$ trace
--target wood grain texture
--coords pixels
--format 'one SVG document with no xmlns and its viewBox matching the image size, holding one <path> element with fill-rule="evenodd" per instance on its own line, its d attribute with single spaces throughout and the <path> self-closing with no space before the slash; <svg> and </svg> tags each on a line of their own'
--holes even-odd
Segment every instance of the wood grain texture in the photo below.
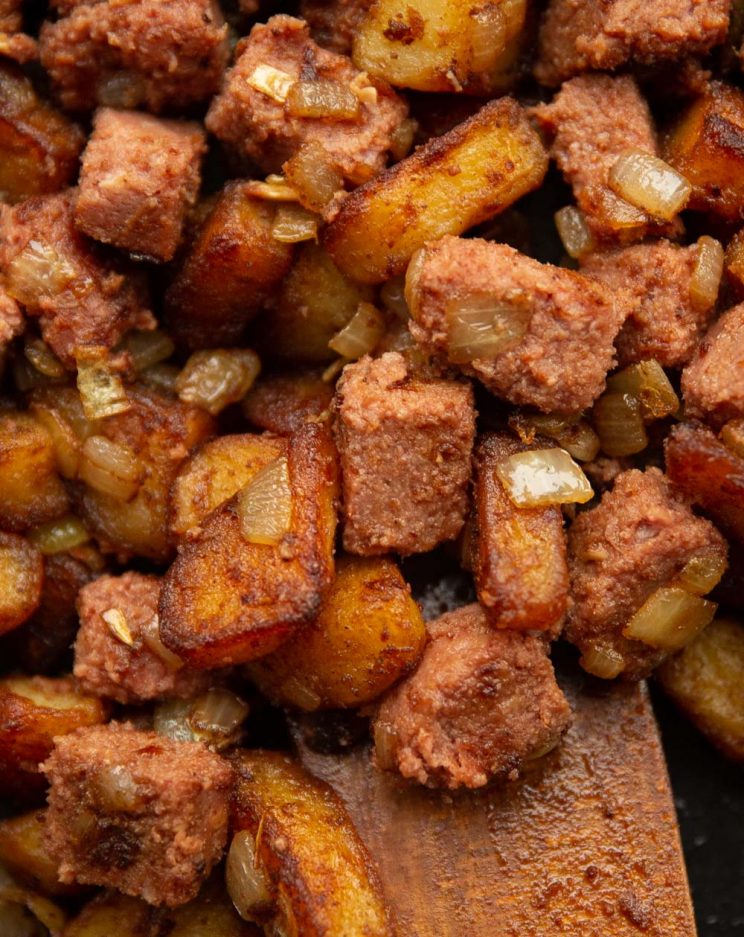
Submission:
<svg viewBox="0 0 744 937">
<path fill-rule="evenodd" d="M 673 803 L 657 730 L 645 685 L 622 685 L 600 688 L 575 674 L 560 680 L 575 711 L 575 721 L 562 746 L 533 766 L 519 782 L 491 790 L 450 795 L 411 786 L 372 767 L 367 747 L 345 755 L 320 755 L 297 741 L 302 763 L 337 789 L 379 867 L 386 893 L 396 913 L 401 937 L 640 937 L 695 937 L 696 932 Z"/>
</svg>

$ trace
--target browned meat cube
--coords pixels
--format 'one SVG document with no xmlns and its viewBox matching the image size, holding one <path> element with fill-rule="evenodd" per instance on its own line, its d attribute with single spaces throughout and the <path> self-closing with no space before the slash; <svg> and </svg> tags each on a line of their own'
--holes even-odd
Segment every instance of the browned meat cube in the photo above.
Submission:
<svg viewBox="0 0 744 937">
<path fill-rule="evenodd" d="M 156 322 L 148 309 L 143 281 L 133 276 L 124 276 L 124 268 L 100 256 L 74 228 L 74 189 L 59 194 L 30 198 L 0 215 L 0 269 L 5 270 L 7 291 L 22 304 L 29 315 L 39 316 L 42 337 L 67 367 L 75 369 L 77 357 L 87 349 L 98 351 L 114 347 L 129 329 L 153 329 Z"/>
<path fill-rule="evenodd" d="M 408 269 L 407 283 L 413 336 L 426 348 L 447 358 L 480 380 L 493 393 L 513 403 L 532 405 L 546 411 L 576 412 L 590 406 L 604 388 L 606 374 L 615 364 L 615 352 L 613 342 L 628 312 L 624 297 L 615 296 L 602 285 L 570 270 L 539 263 L 508 246 L 477 239 L 447 237 L 424 248 Z"/>
<path fill-rule="evenodd" d="M 0 0 L 0 54 L 22 64 L 33 60 L 38 57 L 38 48 L 35 40 L 22 32 L 23 26 L 23 0 Z"/>
<path fill-rule="evenodd" d="M 336 53 L 348 55 L 351 51 L 353 39 L 364 16 L 373 0 L 300 0 L 300 14 L 310 27 L 314 39 L 319 45 Z"/>
<path fill-rule="evenodd" d="M 654 357 L 663 367 L 681 367 L 690 360 L 714 312 L 715 302 L 698 303 L 690 290 L 700 251 L 698 244 L 682 248 L 665 239 L 605 252 L 594 252 L 582 263 L 581 272 L 601 281 L 612 291 L 619 293 L 625 290 L 629 293 L 630 313 L 615 343 L 620 366 Z"/>
<path fill-rule="evenodd" d="M 430 640 L 418 669 L 383 700 L 373 724 L 378 765 L 433 787 L 482 787 L 493 777 L 515 779 L 524 762 L 543 754 L 557 743 L 570 722 L 570 708 L 555 679 L 544 639 L 518 632 L 492 629 L 479 605 L 475 604 L 455 610 L 427 625 Z"/>
<path fill-rule="evenodd" d="M 622 199 L 611 190 L 608 184 L 609 173 L 618 158 L 628 148 L 653 155 L 657 155 L 657 145 L 649 108 L 634 79 L 628 76 L 591 75 L 574 79 L 565 83 L 551 103 L 533 107 L 532 113 L 543 130 L 552 140 L 550 154 L 573 189 L 574 195 L 594 238 L 625 242 L 640 239 L 649 234 L 673 231 L 671 224 L 659 222 Z"/>
<path fill-rule="evenodd" d="M 475 427 L 472 389 L 466 384 L 440 380 L 422 380 L 409 373 L 405 358 L 397 353 L 388 353 L 377 359 L 364 358 L 346 367 L 338 386 L 336 432 L 342 471 L 344 546 L 350 552 L 367 556 L 392 551 L 404 554 L 428 551 L 441 542 L 457 537 L 464 523 L 471 458 Z"/>
<path fill-rule="evenodd" d="M 58 740 L 54 750 L 42 767 L 50 783 L 46 829 L 49 851 L 60 864 L 59 881 L 109 886 L 154 904 L 179 905 L 191 899 L 221 856 L 227 837 L 228 799 L 234 773 L 227 763 L 200 743 L 170 740 L 151 732 L 138 731 L 126 724 L 109 723 L 105 726 L 89 728 Z"/>
<path fill-rule="evenodd" d="M 687 415 L 712 420 L 717 426 L 730 419 L 744 416 L 744 304 L 740 304 L 725 312 L 706 334 L 694 358 L 683 372 L 681 384 Z"/>
<path fill-rule="evenodd" d="M 598 675 L 609 676 L 598 672 L 592 659 L 596 654 L 614 663 L 617 672 L 632 680 L 644 677 L 671 652 L 672 648 L 627 637 L 623 633 L 632 617 L 659 588 L 673 586 L 686 579 L 678 579 L 691 559 L 717 567 L 723 574 L 727 551 L 726 542 L 710 522 L 695 515 L 659 469 L 651 468 L 643 472 L 633 469 L 619 474 L 612 490 L 604 494 L 599 505 L 579 515 L 569 529 L 569 563 L 572 599 L 564 635 L 583 652 L 582 663 Z"/>
<path fill-rule="evenodd" d="M 128 571 L 120 576 L 103 576 L 82 588 L 78 598 L 80 625 L 76 640 L 74 673 L 83 688 L 94 695 L 110 698 L 122 703 L 135 703 L 163 697 L 190 697 L 208 689 L 210 682 L 209 676 L 184 668 L 176 657 L 165 649 L 160 640 L 157 614 L 161 583 L 157 577 Z"/>
<path fill-rule="evenodd" d="M 129 251 L 163 261 L 171 260 L 180 242 L 186 212 L 195 203 L 200 181 L 200 160 L 206 150 L 205 134 L 199 124 L 159 119 L 150 115 L 104 108 L 95 114 L 93 131 L 83 156 L 75 216 L 76 226 L 89 236 Z"/>
<path fill-rule="evenodd" d="M 227 29 L 217 3 L 212 0 L 103 0 L 99 2 L 66 4 L 61 19 L 43 24 L 40 36 L 40 56 L 58 98 L 64 107 L 73 111 L 91 110 L 98 105 L 132 108 L 142 106 L 155 112 L 170 108 L 182 108 L 207 99 L 218 90 L 228 56 Z"/>
<path fill-rule="evenodd" d="M 395 130 L 407 116 L 407 104 L 383 83 L 376 82 L 369 95 L 355 96 L 353 81 L 359 83 L 361 74 L 348 59 L 320 48 L 310 37 L 309 27 L 302 21 L 283 14 L 254 27 L 249 36 L 237 45 L 235 66 L 228 74 L 222 90 L 212 104 L 206 119 L 206 127 L 219 138 L 268 172 L 276 172 L 306 144 L 319 144 L 344 177 L 354 183 L 363 183 L 384 168 Z M 308 98 L 335 97 L 346 102 L 345 109 L 339 104 L 330 115 L 323 116 L 323 105 L 292 104 L 291 85 L 298 89 L 316 87 L 318 92 L 308 90 Z"/>
<path fill-rule="evenodd" d="M 19 306 L 5 291 L 1 286 L 0 289 L 0 356 L 14 337 L 22 333 L 24 328 L 24 318 Z"/>
<path fill-rule="evenodd" d="M 629 62 L 651 63 L 705 52 L 726 40 L 731 0 L 612 0 L 551 0 L 543 19 L 539 41 L 539 59 L 534 73 L 541 83 L 555 85 L 577 73 L 589 70 L 610 70 Z"/>
</svg>

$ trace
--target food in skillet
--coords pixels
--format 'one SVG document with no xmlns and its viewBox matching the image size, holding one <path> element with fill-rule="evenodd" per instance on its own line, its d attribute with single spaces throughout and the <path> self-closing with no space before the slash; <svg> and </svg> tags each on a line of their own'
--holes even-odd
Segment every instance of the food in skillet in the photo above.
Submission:
<svg viewBox="0 0 744 937">
<path fill-rule="evenodd" d="M 540 12 L 521 0 L 468 3 L 308 0 L 275 12 L 249 0 L 219 6 L 206 0 L 55 0 L 35 31 L 32 4 L 0 0 L 0 663 L 0 863 L 0 928 L 5 933 L 100 937 L 108 933 L 356 937 L 395 933 L 377 870 L 338 793 L 289 753 L 321 738 L 335 751 L 370 743 L 372 765 L 401 786 L 451 789 L 509 785 L 535 770 L 560 771 L 550 756 L 570 730 L 573 712 L 550 657 L 560 641 L 593 679 L 636 682 L 652 675 L 713 743 L 737 761 L 744 753 L 744 630 L 738 620 L 744 519 L 744 149 L 744 94 L 738 89 L 741 10 L 730 2 L 550 0 Z M 473 594 L 425 623 L 408 581 L 407 557 L 430 555 L 462 569 Z M 635 926 L 645 914 L 633 903 L 611 911 Z"/>
</svg>

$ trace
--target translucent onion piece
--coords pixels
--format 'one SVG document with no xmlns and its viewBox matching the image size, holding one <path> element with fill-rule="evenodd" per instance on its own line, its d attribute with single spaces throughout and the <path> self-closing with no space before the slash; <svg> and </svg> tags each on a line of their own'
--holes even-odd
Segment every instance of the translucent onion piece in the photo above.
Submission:
<svg viewBox="0 0 744 937">
<path fill-rule="evenodd" d="M 158 734 L 176 741 L 195 741 L 195 737 L 189 721 L 193 701 L 176 699 L 166 701 L 155 707 L 153 718 L 153 729 Z"/>
<path fill-rule="evenodd" d="M 594 492 L 585 474 L 564 449 L 554 449 L 532 450 L 516 453 L 502 460 L 496 467 L 496 472 L 512 502 L 519 507 L 528 508 L 569 503 L 585 503 L 593 497 Z"/>
<path fill-rule="evenodd" d="M 352 120 L 358 118 L 361 110 L 359 100 L 348 86 L 332 79 L 305 80 L 301 79 L 290 86 L 286 98 L 285 109 L 290 116 L 302 118 L 326 118 L 334 120 Z"/>
<path fill-rule="evenodd" d="M 35 527 L 28 534 L 29 539 L 35 544 L 42 554 L 49 556 L 68 551 L 89 541 L 90 534 L 80 519 L 72 514 Z"/>
<path fill-rule="evenodd" d="M 111 608 L 104 611 L 101 616 L 116 639 L 130 648 L 135 646 L 135 640 L 133 636 L 126 617 L 120 608 Z"/>
<path fill-rule="evenodd" d="M 390 151 L 392 156 L 395 161 L 401 160 L 408 155 L 413 145 L 417 128 L 417 122 L 412 118 L 406 118 L 393 130 L 390 140 Z"/>
<path fill-rule="evenodd" d="M 716 604 L 691 593 L 680 587 L 673 586 L 658 588 L 631 618 L 623 630 L 623 635 L 627 638 L 640 641 L 652 647 L 667 650 L 677 650 L 682 648 L 710 623 L 717 608 Z"/>
<path fill-rule="evenodd" d="M 689 286 L 689 294 L 692 305 L 698 309 L 707 310 L 713 307 L 717 300 L 724 264 L 724 251 L 720 242 L 710 236 L 704 235 L 697 240 L 698 253 Z"/>
<path fill-rule="evenodd" d="M 385 282 L 380 290 L 380 299 L 386 310 L 395 315 L 404 322 L 408 321 L 410 317 L 408 306 L 405 296 L 405 284 L 403 278 L 397 277 Z"/>
<path fill-rule="evenodd" d="M 239 495 L 238 506 L 243 535 L 249 542 L 261 544 L 277 545 L 290 530 L 292 517 L 292 496 L 287 458 L 282 456 L 274 460 L 257 473 Z"/>
<path fill-rule="evenodd" d="M 690 559 L 675 580 L 675 585 L 678 585 L 694 595 L 704 596 L 717 586 L 722 578 L 727 566 L 726 560 L 723 556 L 708 554 L 700 554 Z"/>
<path fill-rule="evenodd" d="M 80 442 L 68 420 L 56 409 L 46 407 L 32 403 L 31 409 L 35 416 L 48 432 L 51 439 L 54 450 L 56 465 L 61 474 L 68 479 L 73 479 L 77 476 L 80 451 Z"/>
<path fill-rule="evenodd" d="M 140 372 L 171 357 L 175 350 L 174 342 L 165 332 L 158 330 L 152 331 L 135 331 L 128 333 L 123 346 L 131 357 L 135 370 Z"/>
<path fill-rule="evenodd" d="M 180 399 L 185 402 L 195 404 L 213 415 L 218 414 L 230 404 L 240 401 L 251 387 L 260 371 L 260 361 L 256 353 L 248 349 L 214 349 L 198 351 L 191 355 L 176 381 L 176 390 Z"/>
<path fill-rule="evenodd" d="M 82 446 L 79 470 L 80 479 L 95 490 L 124 502 L 131 500 L 139 489 L 143 479 L 143 469 L 137 456 L 129 447 L 102 436 L 95 435 L 88 438 Z"/>
<path fill-rule="evenodd" d="M 64 378 L 67 372 L 62 364 L 45 342 L 37 338 L 32 338 L 26 341 L 24 348 L 24 354 L 26 358 L 38 372 L 47 377 L 55 379 Z"/>
<path fill-rule="evenodd" d="M 395 770 L 397 766 L 395 757 L 398 743 L 397 735 L 393 727 L 389 724 L 376 720 L 374 723 L 373 733 L 375 750 L 375 758 L 378 766 L 384 770 Z"/>
<path fill-rule="evenodd" d="M 116 812 L 130 812 L 140 810 L 145 804 L 142 789 L 129 770 L 123 764 L 103 766 L 96 774 L 94 783 L 97 801 L 106 807 L 107 811 Z"/>
<path fill-rule="evenodd" d="M 594 425 L 600 440 L 602 450 L 607 456 L 617 457 L 630 455 L 643 451 L 649 443 L 643 419 L 640 401 L 631 394 L 610 392 L 604 394 L 596 403 L 593 410 Z"/>
<path fill-rule="evenodd" d="M 295 83 L 296 79 L 288 73 L 267 64 L 260 64 L 247 79 L 247 83 L 256 90 L 276 101 L 283 104 L 286 100 L 290 90 Z"/>
<path fill-rule="evenodd" d="M 236 832 L 228 850 L 225 870 L 227 891 L 240 917 L 247 921 L 260 921 L 269 914 L 273 903 L 267 877 L 257 864 L 256 850 L 254 838 L 247 830 Z"/>
<path fill-rule="evenodd" d="M 679 412 L 680 401 L 661 365 L 654 358 L 628 366 L 607 379 L 607 389 L 613 393 L 630 394 L 638 400 L 640 404 L 642 417 L 647 420 L 661 419 Z"/>
<path fill-rule="evenodd" d="M 327 366 L 323 372 L 321 378 L 324 383 L 333 383 L 339 375 L 347 363 L 347 359 L 340 357 Z"/>
<path fill-rule="evenodd" d="M 672 220 L 684 207 L 689 199 L 692 189 L 690 183 L 667 163 L 657 157 L 639 150 L 627 149 L 618 159 L 610 170 L 608 181 L 610 188 L 624 200 L 658 218 L 668 221 Z"/>
<path fill-rule="evenodd" d="M 46 296 L 53 296 L 69 288 L 78 276 L 78 270 L 61 254 L 53 247 L 36 240 L 30 240 L 24 249 L 7 265 L 5 286 L 8 293 L 20 303 L 32 309 L 36 308 L 40 299 Z"/>
<path fill-rule="evenodd" d="M 619 652 L 610 647 L 597 642 L 586 647 L 580 659 L 580 663 L 584 670 L 593 675 L 605 679 L 613 679 L 621 673 L 625 666 L 625 660 Z"/>
<path fill-rule="evenodd" d="M 721 441 L 733 452 L 744 459 L 744 419 L 734 419 L 725 424 L 722 429 L 720 435 Z"/>
<path fill-rule="evenodd" d="M 310 142 L 303 145 L 299 150 L 283 167 L 288 181 L 302 205 L 313 211 L 322 213 L 337 192 L 343 188 L 343 177 L 323 146 L 316 142 Z"/>
<path fill-rule="evenodd" d="M 520 437 L 522 442 L 531 445 L 537 435 L 546 436 L 553 439 L 575 459 L 585 462 L 592 461 L 597 455 L 600 449 L 599 438 L 587 421 L 576 416 L 565 416 L 558 414 L 534 414 L 527 416 L 521 414 L 509 418 L 509 425 Z"/>
<path fill-rule="evenodd" d="M 89 361 L 79 360 L 77 368 L 77 386 L 86 417 L 92 420 L 105 418 L 129 410 L 131 406 L 120 376 L 112 368 L 109 361 L 103 356 Z"/>
<path fill-rule="evenodd" d="M 220 750 L 235 742 L 240 729 L 248 714 L 249 706 L 240 698 L 225 688 L 213 688 L 195 700 L 192 705 L 189 717 L 189 724 L 195 737 L 216 750 Z"/>
<path fill-rule="evenodd" d="M 570 205 L 562 208 L 555 213 L 554 220 L 560 238 L 566 252 L 571 258 L 578 259 L 583 257 L 592 251 L 595 246 L 594 239 L 583 214 L 577 207 Z"/>
<path fill-rule="evenodd" d="M 381 339 L 385 331 L 385 322 L 383 316 L 375 306 L 367 302 L 361 302 L 356 312 L 349 322 L 328 342 L 330 348 L 347 359 L 355 360 L 372 351 Z"/>
<path fill-rule="evenodd" d="M 151 619 L 142 627 L 141 632 L 142 641 L 149 651 L 159 658 L 168 669 L 175 672 L 183 667 L 183 661 L 174 653 L 163 644 L 159 632 L 159 619 L 157 615 L 153 615 Z"/>
<path fill-rule="evenodd" d="M 180 374 L 180 370 L 174 365 L 163 363 L 150 366 L 140 373 L 140 377 L 145 383 L 168 393 L 176 393 L 176 383 Z"/>
<path fill-rule="evenodd" d="M 303 206 L 295 203 L 279 205 L 273 222 L 271 234 L 274 240 L 284 243 L 298 243 L 310 240 L 317 240 L 319 217 L 308 210 Z"/>
<path fill-rule="evenodd" d="M 474 360 L 492 358 L 518 345 L 527 331 L 531 316 L 531 310 L 525 298 L 518 296 L 509 301 L 500 301 L 486 294 L 473 295 L 450 301 L 447 306 L 448 332 L 448 356 L 451 362 L 458 364 L 470 363 Z"/>
<path fill-rule="evenodd" d="M 298 193 L 292 186 L 288 184 L 284 177 L 279 175 L 269 175 L 264 182 L 253 180 L 247 183 L 246 189 L 249 194 L 255 197 L 270 201 L 289 202 L 299 201 Z"/>
<path fill-rule="evenodd" d="M 476 74 L 481 74 L 491 71 L 497 64 L 505 49 L 507 33 L 505 16 L 501 8 L 493 5 L 487 5 L 471 13 L 472 22 L 470 26 L 471 50 L 469 70 Z"/>
</svg>

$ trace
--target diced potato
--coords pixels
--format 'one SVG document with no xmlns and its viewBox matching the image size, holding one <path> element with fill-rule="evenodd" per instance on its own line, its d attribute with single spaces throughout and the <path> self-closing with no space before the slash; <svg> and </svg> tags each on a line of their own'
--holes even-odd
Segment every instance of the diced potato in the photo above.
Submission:
<svg viewBox="0 0 744 937">
<path fill-rule="evenodd" d="M 388 558 L 345 557 L 337 561 L 336 577 L 325 597 L 317 619 L 270 655 L 249 665 L 247 672 L 262 692 L 278 703 L 309 711 L 321 708 L 338 708 L 363 705 L 377 698 L 415 666 L 426 642 L 426 632 L 421 614 L 397 565 Z"/>
<path fill-rule="evenodd" d="M 246 183 L 232 182 L 227 184 L 199 231 L 178 272 L 167 290 L 165 299 L 166 313 L 173 335 L 190 348 L 207 348 L 237 343 L 248 323 L 289 270 L 293 255 L 292 245 L 279 242 L 272 237 L 272 226 L 276 209 L 275 204 L 250 196 Z"/>
<path fill-rule="evenodd" d="M 274 932 L 315 937 L 391 937 L 393 930 L 374 866 L 341 801 L 329 785 L 314 778 L 287 757 L 275 752 L 256 750 L 240 752 L 233 761 L 238 777 L 233 804 L 233 828 L 236 832 L 247 831 L 255 841 L 255 866 L 265 877 L 272 904 Z M 234 888 L 240 881 L 230 881 L 232 898 L 236 897 Z"/>
<path fill-rule="evenodd" d="M 62 937 L 128 937 L 148 937 L 155 912 L 151 906 L 140 900 L 114 891 L 110 891 L 100 894 L 85 905 L 79 914 L 64 929 Z"/>
<path fill-rule="evenodd" d="M 476 6 L 469 0 L 379 0 L 370 6 L 354 38 L 352 59 L 358 68 L 398 86 L 424 91 L 464 91 L 479 94 L 493 94 L 505 91 L 516 78 L 516 65 L 521 49 L 520 35 L 524 28 L 527 11 L 527 0 L 495 0 Z"/>
<path fill-rule="evenodd" d="M 103 723 L 107 715 L 106 706 L 101 700 L 82 694 L 72 678 L 18 677 L 0 679 L 0 791 L 12 797 L 24 800 L 39 794 L 47 785 L 37 766 L 51 753 L 54 737 L 71 732 L 80 727 Z"/>
<path fill-rule="evenodd" d="M 342 203 L 339 213 L 324 231 L 323 243 L 340 269 L 361 282 L 377 283 L 402 273 L 413 253 L 426 242 L 449 234 L 456 235 L 498 214 L 526 193 L 538 187 L 546 174 L 548 159 L 544 147 L 519 104 L 507 97 L 486 104 L 478 113 L 443 136 L 429 141 L 401 162 L 351 193 Z"/>
<path fill-rule="evenodd" d="M 665 691 L 717 748 L 735 760 L 744 762 L 744 637 L 744 628 L 740 622 L 722 618 L 715 620 L 705 628 L 701 634 L 678 655 L 668 660 L 656 671 L 656 675 Z"/>
<path fill-rule="evenodd" d="M 711 82 L 707 90 L 684 113 L 667 136 L 664 146 L 664 158 L 693 185 L 693 191 L 688 204 L 689 208 L 712 211 L 726 219 L 735 220 L 740 218 L 744 209 L 744 92 L 730 85 L 719 82 Z"/>
<path fill-rule="evenodd" d="M 160 602 L 160 637 L 166 646 L 189 664 L 199 668 L 212 668 L 244 662 L 271 652 L 299 626 L 312 620 L 318 611 L 322 594 L 333 578 L 333 556 L 336 521 L 337 474 L 335 449 L 327 426 L 308 423 L 289 440 L 287 459 L 291 504 L 289 531 L 276 544 L 250 542 L 243 533 L 239 494 L 207 518 L 196 538 L 182 547 L 178 557 L 164 578 Z"/>
<path fill-rule="evenodd" d="M 302 248 L 296 263 L 284 281 L 278 297 L 277 308 L 256 322 L 255 340 L 266 355 L 313 364 L 331 361 L 336 356 L 327 344 L 338 331 L 344 327 L 356 312 L 361 301 L 371 301 L 373 295 L 370 289 L 352 282 L 338 270 L 326 251 L 317 244 L 311 243 Z"/>
<path fill-rule="evenodd" d="M 242 489 L 258 471 L 286 452 L 286 440 L 269 436 L 242 434 L 222 436 L 204 443 L 183 465 L 173 484 L 170 504 L 171 530 L 175 537 L 182 536 L 202 522 L 208 515 Z"/>
<path fill-rule="evenodd" d="M 54 448 L 51 437 L 44 427 L 33 415 L 16 411 L 6 411 L 0 414 L 0 528 L 8 530 L 22 530 L 55 518 L 66 512 L 69 505 L 67 494 L 57 471 Z"/>
<path fill-rule="evenodd" d="M 80 129 L 38 96 L 31 83 L 20 70 L 4 60 L 0 65 L 0 200 L 15 202 L 28 196 L 54 192 L 64 187 L 76 173 L 78 158 L 84 139 Z"/>
<path fill-rule="evenodd" d="M 478 597 L 491 623 L 498 627 L 522 630 L 546 630 L 555 633 L 559 630 L 567 608 L 568 594 L 567 550 L 561 510 L 555 506 L 536 508 L 518 508 L 509 497 L 496 472 L 496 465 L 507 456 L 527 448 L 505 434 L 489 433 L 482 438 L 476 454 L 475 467 L 473 530 L 471 541 L 471 558 Z"/>
<path fill-rule="evenodd" d="M 296 431 L 304 422 L 320 417 L 329 410 L 333 397 L 333 386 L 328 382 L 322 381 L 322 371 L 293 369 L 262 376 L 251 389 L 242 402 L 243 413 L 254 427 L 281 435 L 288 435 Z"/>
<path fill-rule="evenodd" d="M 49 855 L 44 836 L 45 809 L 39 809 L 0 821 L 0 863 L 4 864 L 20 880 L 48 895 L 62 895 L 73 894 L 80 890 L 78 886 L 62 884 L 58 878 L 58 865 Z"/>
<path fill-rule="evenodd" d="M 701 424 L 679 424 L 672 429 L 665 442 L 666 472 L 670 479 L 694 503 L 701 507 L 722 530 L 744 542 L 744 459 L 734 453 L 718 440 L 711 430 Z"/>
<path fill-rule="evenodd" d="M 191 450 L 213 432 L 214 420 L 203 410 L 163 394 L 152 388 L 130 386 L 127 391 L 131 409 L 102 421 L 100 433 L 108 439 L 124 445 L 136 453 L 143 471 L 143 480 L 134 498 L 126 502 L 87 486 L 81 501 L 81 515 L 87 526 L 100 540 L 121 552 L 129 552 L 159 561 L 167 559 L 170 554 L 167 519 L 169 491 L 180 466 Z"/>
<path fill-rule="evenodd" d="M 29 542 L 19 535 L 0 532 L 0 635 L 17 627 L 29 618 L 40 604 L 43 580 L 43 559 L 41 553 Z"/>
</svg>

